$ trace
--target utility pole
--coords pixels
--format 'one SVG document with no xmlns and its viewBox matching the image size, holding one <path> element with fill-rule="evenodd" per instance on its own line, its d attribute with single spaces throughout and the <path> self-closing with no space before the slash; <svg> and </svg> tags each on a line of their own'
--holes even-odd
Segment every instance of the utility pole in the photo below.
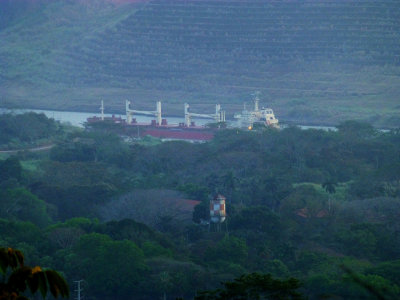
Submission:
<svg viewBox="0 0 400 300">
<path fill-rule="evenodd" d="M 83 280 L 77 280 L 79 281 L 74 281 L 74 283 L 77 283 L 77 289 L 75 290 L 77 293 L 77 298 L 75 299 L 79 300 L 82 300 L 81 295 L 81 291 L 82 293 L 83 289 L 81 289 L 81 282 L 83 282 Z"/>
</svg>

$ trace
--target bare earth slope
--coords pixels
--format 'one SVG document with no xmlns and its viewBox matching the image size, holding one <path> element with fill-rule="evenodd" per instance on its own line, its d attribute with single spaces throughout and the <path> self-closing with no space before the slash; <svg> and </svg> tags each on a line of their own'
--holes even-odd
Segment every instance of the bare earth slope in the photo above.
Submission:
<svg viewBox="0 0 400 300">
<path fill-rule="evenodd" d="M 189 101 L 195 109 L 211 112 L 213 103 L 219 102 L 231 113 L 242 108 L 242 101 L 249 101 L 254 90 L 261 90 L 263 102 L 274 108 L 279 118 L 292 122 L 335 124 L 345 119 L 356 118 L 370 121 L 379 126 L 400 126 L 400 3 L 396 0 L 369 1 L 349 0 L 263 1 L 259 0 L 149 1 L 62 0 L 56 1 L 0 1 L 0 106 L 16 106 L 97 111 L 99 100 L 104 99 L 110 111 L 123 111 L 123 100 L 129 97 L 138 108 L 153 109 L 156 100 L 162 100 L 168 113 L 180 114 L 183 109 L 181 103 Z"/>
</svg>

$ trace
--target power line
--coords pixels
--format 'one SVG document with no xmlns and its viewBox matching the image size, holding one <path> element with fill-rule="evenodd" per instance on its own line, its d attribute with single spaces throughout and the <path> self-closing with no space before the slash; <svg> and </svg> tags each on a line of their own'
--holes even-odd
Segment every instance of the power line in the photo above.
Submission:
<svg viewBox="0 0 400 300">
<path fill-rule="evenodd" d="M 81 287 L 81 282 L 83 282 L 83 280 L 77 280 L 79 281 L 74 281 L 74 283 L 77 283 L 77 289 L 75 290 L 77 293 L 77 297 L 74 299 L 81 300 L 84 298 L 82 296 L 81 298 L 81 293 L 83 290 Z"/>
</svg>

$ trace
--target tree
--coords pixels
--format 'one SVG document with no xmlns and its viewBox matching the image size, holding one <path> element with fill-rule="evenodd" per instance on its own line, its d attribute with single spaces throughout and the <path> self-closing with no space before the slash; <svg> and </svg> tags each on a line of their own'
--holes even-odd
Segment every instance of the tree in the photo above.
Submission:
<svg viewBox="0 0 400 300">
<path fill-rule="evenodd" d="M 364 139 L 374 137 L 377 133 L 377 132 L 373 127 L 371 124 L 364 122 L 352 120 L 351 120 L 346 121 L 341 123 L 337 126 L 339 134 L 340 134 L 348 138 L 348 141 L 353 140 Z"/>
<path fill-rule="evenodd" d="M 201 223 L 203 221 L 209 221 L 210 215 L 209 211 L 210 211 L 209 205 L 209 201 L 207 200 L 203 200 L 203 201 L 194 207 L 193 215 L 192 218 L 193 222 L 197 223 Z"/>
<path fill-rule="evenodd" d="M 67 227 L 57 227 L 53 229 L 52 229 L 50 233 L 49 234 L 49 238 L 53 244 L 63 249 L 68 248 L 70 248 L 79 240 L 80 236 L 84 234 L 83 230 L 79 228 Z"/>
<path fill-rule="evenodd" d="M 206 283 L 209 279 L 209 275 L 203 267 L 188 261 L 179 261 L 169 258 L 156 257 L 147 261 L 150 267 L 150 279 L 146 284 L 146 289 L 153 292 L 152 299 L 159 299 L 161 295 L 165 295 L 164 293 L 168 294 L 168 299 L 175 299 L 175 297 L 181 297 L 187 299 L 193 299 L 196 290 L 206 285 Z"/>
<path fill-rule="evenodd" d="M 337 183 L 335 181 L 331 180 L 328 180 L 323 183 L 322 182 L 322 187 L 324 188 L 327 193 L 329 193 L 328 202 L 328 209 L 330 212 L 331 208 L 331 194 L 332 194 L 336 193 L 336 189 Z"/>
<path fill-rule="evenodd" d="M 303 296 L 297 290 L 300 286 L 300 282 L 294 278 L 283 280 L 274 279 L 270 274 L 265 274 L 253 273 L 251 274 L 243 275 L 233 281 L 224 283 L 224 288 L 210 291 L 200 292 L 195 298 L 195 300 L 214 300 L 255 299 L 303 299 Z"/>
<path fill-rule="evenodd" d="M 188 183 L 178 187 L 179 190 L 183 192 L 191 199 L 193 199 L 203 201 L 207 200 L 210 193 L 209 189 L 207 187 L 199 185 L 192 183 Z"/>
<path fill-rule="evenodd" d="M 128 299 L 140 289 L 140 284 L 144 279 L 147 269 L 143 252 L 136 244 L 128 240 L 118 241 L 113 241 L 109 236 L 96 233 L 92 233 L 81 236 L 79 241 L 72 249 L 71 255 L 66 259 L 67 271 L 77 277 L 84 278 L 90 286 L 89 290 L 91 294 L 97 297 L 105 297 L 124 299 Z"/>
<path fill-rule="evenodd" d="M 206 259 L 212 262 L 218 262 L 222 260 L 233 263 L 240 264 L 244 264 L 248 256 L 248 248 L 246 244 L 245 240 L 234 236 L 225 235 L 223 239 L 218 242 L 214 247 L 209 247 L 206 252 Z M 220 256 L 223 252 L 223 258 Z"/>
<path fill-rule="evenodd" d="M 50 221 L 50 217 L 47 213 L 47 207 L 45 202 L 33 194 L 25 188 L 17 188 L 13 189 L 8 189 L 0 192 L 0 217 L 12 220 L 13 219 L 25 221 L 29 221 L 39 226 L 43 226 L 47 225 Z"/>
<path fill-rule="evenodd" d="M 276 241 L 280 239 L 283 229 L 283 225 L 282 225 L 280 217 L 272 211 L 266 206 L 253 206 L 241 210 L 238 214 L 232 217 L 230 221 L 230 225 L 231 229 L 236 230 L 246 230 L 250 231 L 254 233 L 264 233 L 273 240 Z"/>
<path fill-rule="evenodd" d="M 303 217 L 306 219 L 318 218 L 318 214 L 322 212 L 326 206 L 326 196 L 322 193 L 315 189 L 314 186 L 306 184 L 297 186 L 294 190 L 289 196 L 285 198 L 281 207 L 281 214 L 288 216 L 298 215 L 302 210 Z"/>
<path fill-rule="evenodd" d="M 231 199 L 232 199 L 232 196 L 236 188 L 236 183 L 238 180 L 234 175 L 232 171 L 228 171 L 225 175 L 222 176 L 222 184 L 224 189 L 224 193 L 226 193 L 227 197 Z"/>
<path fill-rule="evenodd" d="M 347 274 L 344 277 L 345 280 L 356 285 L 356 287 L 361 288 L 364 293 L 360 293 L 359 291 L 355 290 L 355 295 L 351 295 L 351 297 L 360 299 L 361 298 L 367 298 L 368 296 L 372 296 L 376 299 L 383 300 L 398 299 L 400 293 L 400 289 L 397 285 L 392 283 L 388 280 L 378 275 L 370 274 L 368 275 L 358 274 L 346 266 L 345 265 L 341 265 L 342 270 Z"/>
<path fill-rule="evenodd" d="M 8 277 L 8 278 L 0 284 L 0 299 L 5 300 L 27 300 L 28 298 L 23 295 L 28 289 L 33 295 L 39 290 L 43 298 L 46 298 L 48 291 L 56 298 L 59 296 L 65 298 L 69 298 L 69 289 L 65 279 L 53 270 L 44 270 L 38 266 L 32 267 L 24 265 L 24 257 L 21 251 L 10 248 L 0 248 L 0 271 L 3 275 L 3 278 Z M 11 269 L 11 273 L 9 273 L 9 269 Z"/>
<path fill-rule="evenodd" d="M 13 178 L 19 182 L 20 180 L 21 182 L 22 174 L 22 167 L 19 160 L 16 156 L 11 156 L 5 160 L 0 162 L 0 182 Z"/>
</svg>

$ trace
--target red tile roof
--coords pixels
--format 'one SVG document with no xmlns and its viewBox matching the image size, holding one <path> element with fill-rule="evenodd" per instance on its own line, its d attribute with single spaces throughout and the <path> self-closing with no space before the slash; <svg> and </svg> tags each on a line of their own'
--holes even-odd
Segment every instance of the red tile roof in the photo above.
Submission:
<svg viewBox="0 0 400 300">
<path fill-rule="evenodd" d="M 201 201 L 194 200 L 188 199 L 174 199 L 170 201 L 173 202 L 175 207 L 180 210 L 192 212 L 193 211 L 195 206 L 201 203 Z"/>
</svg>

